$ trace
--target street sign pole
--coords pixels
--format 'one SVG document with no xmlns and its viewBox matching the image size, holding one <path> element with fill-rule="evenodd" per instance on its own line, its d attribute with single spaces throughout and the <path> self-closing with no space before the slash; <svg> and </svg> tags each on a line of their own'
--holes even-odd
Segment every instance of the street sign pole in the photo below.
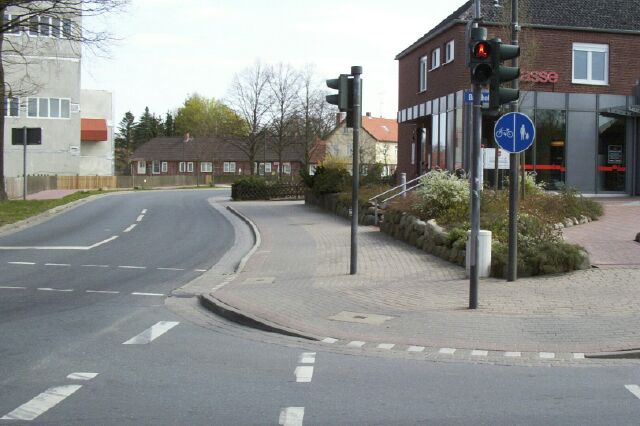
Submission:
<svg viewBox="0 0 640 426">
<path fill-rule="evenodd" d="M 23 127 L 23 200 L 26 200 L 27 192 L 27 136 L 27 127 Z"/>
<path fill-rule="evenodd" d="M 362 66 L 351 66 L 351 72 L 353 79 L 353 129 L 352 178 L 352 207 L 351 230 L 351 253 L 350 274 L 354 276 L 357 272 L 357 246 L 358 214 L 359 171 L 360 167 L 359 162 L 359 140 L 362 116 L 361 111 L 361 82 Z"/>
<path fill-rule="evenodd" d="M 518 215 L 518 199 L 519 191 L 518 178 L 519 174 L 518 167 L 520 154 L 511 152 L 510 157 L 509 201 L 509 228 L 508 251 L 508 261 L 507 280 L 510 282 L 517 280 L 517 255 L 518 233 L 517 219 Z M 512 45 L 518 45 L 518 33 L 519 29 L 518 18 L 518 0 L 512 0 Z M 511 112 L 518 112 L 518 100 L 514 100 L 511 105 Z M 518 67 L 518 58 L 517 56 L 512 59 L 511 67 Z M 516 78 L 513 82 L 513 89 L 519 89 L 519 79 Z"/>
</svg>

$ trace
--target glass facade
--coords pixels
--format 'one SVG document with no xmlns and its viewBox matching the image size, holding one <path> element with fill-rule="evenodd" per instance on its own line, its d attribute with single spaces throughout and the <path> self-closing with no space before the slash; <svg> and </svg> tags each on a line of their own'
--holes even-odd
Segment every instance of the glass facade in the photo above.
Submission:
<svg viewBox="0 0 640 426">
<path fill-rule="evenodd" d="M 566 180 L 565 148 L 566 142 L 566 111 L 562 110 L 536 110 L 535 115 L 536 139 L 534 143 L 532 156 L 533 160 L 533 164 L 528 163 L 524 166 L 526 170 L 534 171 L 536 175 L 536 183 L 544 182 L 546 189 L 558 189 L 563 186 Z"/>
<path fill-rule="evenodd" d="M 625 147 L 626 119 L 619 117 L 610 117 L 599 114 L 598 121 L 598 156 L 597 165 L 598 177 L 597 182 L 598 188 L 598 192 L 608 191 L 623 192 L 626 190 L 626 151 Z"/>
</svg>

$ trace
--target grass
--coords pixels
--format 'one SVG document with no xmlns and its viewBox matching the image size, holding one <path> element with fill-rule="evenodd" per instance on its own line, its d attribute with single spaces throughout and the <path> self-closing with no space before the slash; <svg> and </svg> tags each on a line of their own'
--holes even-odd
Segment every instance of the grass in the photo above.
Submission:
<svg viewBox="0 0 640 426">
<path fill-rule="evenodd" d="M 80 191 L 59 199 L 47 200 L 12 200 L 0 202 L 0 226 L 17 222 L 42 213 L 53 208 L 95 195 L 105 193 L 105 191 Z"/>
</svg>

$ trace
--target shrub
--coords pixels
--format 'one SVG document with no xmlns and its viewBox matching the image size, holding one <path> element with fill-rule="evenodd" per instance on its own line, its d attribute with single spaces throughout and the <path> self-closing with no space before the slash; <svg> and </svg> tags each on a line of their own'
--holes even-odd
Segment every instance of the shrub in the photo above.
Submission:
<svg viewBox="0 0 640 426">
<path fill-rule="evenodd" d="M 451 213 L 452 211 L 468 209 L 469 199 L 469 185 L 467 180 L 445 171 L 441 171 L 431 170 L 420 180 L 421 186 L 417 191 L 419 201 L 415 208 L 421 212 L 421 217 L 438 219 Z"/>
<path fill-rule="evenodd" d="M 232 198 L 235 200 L 260 199 L 268 198 L 267 183 L 263 177 L 257 176 L 248 176 L 237 179 L 232 186 Z"/>
<path fill-rule="evenodd" d="M 317 167 L 313 180 L 312 190 L 317 195 L 329 193 L 338 193 L 347 190 L 351 181 L 351 176 L 345 167 L 330 164 Z"/>
<path fill-rule="evenodd" d="M 362 186 L 375 185 L 380 185 L 383 179 L 382 174 L 385 166 L 381 163 L 376 163 L 369 166 L 367 170 L 367 174 L 360 177 L 360 183 Z"/>
</svg>

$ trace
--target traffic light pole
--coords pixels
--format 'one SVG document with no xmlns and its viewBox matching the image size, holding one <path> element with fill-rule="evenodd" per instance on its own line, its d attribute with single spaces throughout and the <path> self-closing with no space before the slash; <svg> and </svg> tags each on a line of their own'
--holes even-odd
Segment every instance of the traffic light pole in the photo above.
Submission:
<svg viewBox="0 0 640 426">
<path fill-rule="evenodd" d="M 518 229 L 517 222 L 518 222 L 519 186 L 518 182 L 519 176 L 519 172 L 518 168 L 520 160 L 520 154 L 513 152 L 510 156 L 509 202 L 509 220 L 508 261 L 507 280 L 510 282 L 517 280 L 517 263 Z M 518 18 L 518 0 L 512 0 L 512 45 L 518 45 L 518 33 L 519 29 Z M 518 113 L 518 100 L 514 100 L 511 105 L 511 110 Z M 511 67 L 518 67 L 518 55 L 512 59 Z M 513 89 L 519 89 L 519 80 L 517 77 L 513 82 Z M 522 153 L 523 158 L 526 154 Z"/>
<path fill-rule="evenodd" d="M 359 159 L 359 141 L 362 117 L 361 110 L 361 82 L 362 66 L 351 66 L 351 73 L 353 76 L 353 128 L 352 177 L 352 206 L 351 229 L 351 251 L 350 274 L 354 276 L 357 272 L 357 249 L 358 211 L 359 173 L 360 168 Z"/>
</svg>

